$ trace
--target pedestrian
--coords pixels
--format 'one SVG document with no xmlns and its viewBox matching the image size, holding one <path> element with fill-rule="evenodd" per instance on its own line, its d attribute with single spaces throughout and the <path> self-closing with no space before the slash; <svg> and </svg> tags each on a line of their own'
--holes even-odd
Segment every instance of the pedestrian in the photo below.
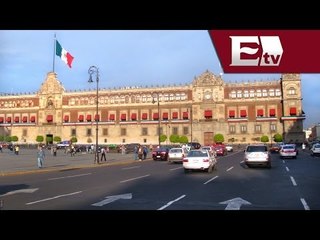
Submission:
<svg viewBox="0 0 320 240">
<path fill-rule="evenodd" d="M 140 144 L 138 150 L 138 155 L 139 161 L 142 161 L 143 155 L 143 148 Z"/>
<path fill-rule="evenodd" d="M 302 143 L 302 150 L 305 151 L 306 145 L 305 143 Z"/>
<path fill-rule="evenodd" d="M 105 147 L 102 147 L 101 150 L 101 157 L 100 161 L 102 162 L 103 158 L 106 163 L 106 151 Z"/>
<path fill-rule="evenodd" d="M 2 151 L 3 147 L 1 143 L 0 145 L 0 151 L 2 154 L 3 150 Z"/>
<path fill-rule="evenodd" d="M 45 153 L 42 147 L 40 145 L 38 150 L 37 157 L 38 168 L 42 168 L 43 166 L 45 155 Z"/>
<path fill-rule="evenodd" d="M 134 149 L 134 160 L 137 160 L 138 158 L 138 146 L 135 146 Z"/>
<path fill-rule="evenodd" d="M 145 160 L 147 156 L 148 150 L 147 146 L 143 146 L 143 159 Z"/>
<path fill-rule="evenodd" d="M 57 156 L 57 147 L 54 146 L 53 149 L 53 155 L 56 156 Z"/>
</svg>

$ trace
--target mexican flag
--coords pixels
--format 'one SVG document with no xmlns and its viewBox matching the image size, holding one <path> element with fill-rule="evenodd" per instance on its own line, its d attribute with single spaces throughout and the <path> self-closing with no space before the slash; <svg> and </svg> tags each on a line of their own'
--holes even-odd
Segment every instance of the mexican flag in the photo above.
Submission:
<svg viewBox="0 0 320 240">
<path fill-rule="evenodd" d="M 56 39 L 56 55 L 60 57 L 63 62 L 65 62 L 71 69 L 71 65 L 74 58 L 70 53 L 63 48 L 62 47 L 58 41 Z"/>
</svg>

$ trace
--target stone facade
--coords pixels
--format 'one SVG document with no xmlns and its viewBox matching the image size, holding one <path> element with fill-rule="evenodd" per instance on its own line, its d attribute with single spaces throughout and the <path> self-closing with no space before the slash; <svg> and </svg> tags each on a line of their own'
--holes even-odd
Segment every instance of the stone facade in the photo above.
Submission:
<svg viewBox="0 0 320 240">
<path fill-rule="evenodd" d="M 36 136 L 59 136 L 63 140 L 68 140 L 73 136 L 77 137 L 79 143 L 94 143 L 96 135 L 96 126 L 98 122 L 98 139 L 100 144 L 118 144 L 127 143 L 158 144 L 158 129 L 160 125 L 160 133 L 168 136 L 172 134 L 185 135 L 189 140 L 196 141 L 206 145 L 213 143 L 213 136 L 218 133 L 224 134 L 225 142 L 242 143 L 249 143 L 256 142 L 261 136 L 266 135 L 270 137 L 277 133 L 283 134 L 286 142 L 304 142 L 303 124 L 304 114 L 302 109 L 301 80 L 299 74 L 283 74 L 281 79 L 272 81 L 261 81 L 234 83 L 225 83 L 220 75 L 207 71 L 194 79 L 190 84 L 176 86 L 139 88 L 131 87 L 116 89 L 99 89 L 98 114 L 96 112 L 96 91 L 66 91 L 54 72 L 49 72 L 39 91 L 33 94 L 0 95 L 0 135 L 6 135 L 17 136 L 20 143 L 36 143 Z M 170 144 L 169 139 L 165 143 Z"/>
</svg>

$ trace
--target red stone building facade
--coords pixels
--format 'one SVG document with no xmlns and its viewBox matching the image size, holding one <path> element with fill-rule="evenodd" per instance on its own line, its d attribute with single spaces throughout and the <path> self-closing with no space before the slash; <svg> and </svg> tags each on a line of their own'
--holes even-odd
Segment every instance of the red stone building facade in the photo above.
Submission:
<svg viewBox="0 0 320 240">
<path fill-rule="evenodd" d="M 244 143 L 256 142 L 261 136 L 266 135 L 270 137 L 277 133 L 283 134 L 286 142 L 304 142 L 303 124 L 304 114 L 302 109 L 301 80 L 299 74 L 283 74 L 281 79 L 272 81 L 259 81 L 235 83 L 225 83 L 221 76 L 207 71 L 194 79 L 190 84 L 177 86 L 157 87 L 131 87 L 115 89 L 99 89 L 99 101 L 98 114 L 96 114 L 96 91 L 66 91 L 54 72 L 49 72 L 39 91 L 34 94 L 5 94 L 0 97 L 0 135 L 18 136 L 19 143 L 35 143 L 38 135 L 49 137 L 59 136 L 63 140 L 68 140 L 73 136 L 77 137 L 79 143 L 95 143 L 96 125 L 98 120 L 98 138 L 100 144 L 118 144 L 127 143 L 158 144 L 158 129 L 160 125 L 160 133 L 169 136 L 173 134 L 188 136 L 188 140 L 197 141 L 203 144 L 213 144 L 213 136 L 218 133 L 224 134 L 225 142 Z M 158 110 L 158 99 L 160 113 Z"/>
</svg>

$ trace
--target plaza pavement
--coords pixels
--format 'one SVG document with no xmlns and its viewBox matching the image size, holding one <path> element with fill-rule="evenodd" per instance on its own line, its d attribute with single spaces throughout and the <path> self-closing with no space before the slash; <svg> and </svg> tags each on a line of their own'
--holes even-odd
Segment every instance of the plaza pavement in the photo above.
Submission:
<svg viewBox="0 0 320 240">
<path fill-rule="evenodd" d="M 134 156 L 133 153 L 126 154 L 116 153 L 107 153 L 106 156 L 107 161 L 99 164 L 94 163 L 94 154 L 86 153 L 78 153 L 74 156 L 64 153 L 64 150 L 57 150 L 57 156 L 53 156 L 50 150 L 45 150 L 46 156 L 43 168 L 39 169 L 37 165 L 37 149 L 25 149 L 21 148 L 19 154 L 19 155 L 14 154 L 13 152 L 7 149 L 3 149 L 3 152 L 0 152 L 0 177 L 3 176 L 23 174 L 33 173 L 40 172 L 44 172 L 67 169 L 91 167 L 97 167 L 109 165 L 120 164 L 125 164 L 137 162 L 139 160 L 134 160 Z M 151 154 L 149 153 L 146 160 L 151 160 Z M 101 157 L 101 154 L 98 155 Z"/>
</svg>

